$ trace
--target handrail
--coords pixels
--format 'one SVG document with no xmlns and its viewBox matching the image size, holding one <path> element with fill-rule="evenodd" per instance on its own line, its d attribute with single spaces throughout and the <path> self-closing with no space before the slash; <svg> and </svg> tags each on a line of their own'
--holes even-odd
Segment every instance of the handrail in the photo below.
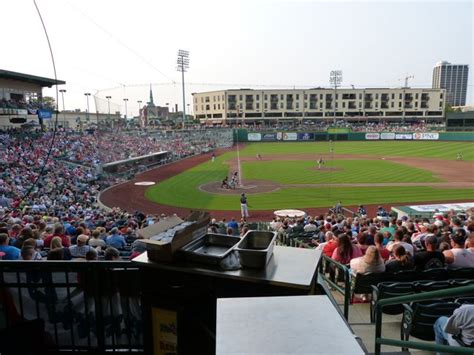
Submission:
<svg viewBox="0 0 474 355">
<path fill-rule="evenodd" d="M 344 265 L 323 254 L 322 255 L 322 261 L 319 265 L 320 275 L 324 281 L 325 281 L 333 288 L 338 292 L 344 296 L 344 307 L 343 314 L 345 319 L 348 320 L 349 314 L 350 292 L 350 272 L 348 268 Z M 339 269 L 344 273 L 344 287 L 342 287 L 335 282 L 334 282 L 329 278 L 325 275 L 325 273 L 321 271 L 322 266 L 326 262 L 333 265 Z"/>
<path fill-rule="evenodd" d="M 446 351 L 454 353 L 471 354 L 473 352 L 472 348 L 465 348 L 434 344 L 429 344 L 417 342 L 391 339 L 381 337 L 382 325 L 382 311 L 383 307 L 391 305 L 417 301 L 424 301 L 434 299 L 441 299 L 445 298 L 465 296 L 470 294 L 474 294 L 474 285 L 468 285 L 449 289 L 426 292 L 418 294 L 395 297 L 380 300 L 375 305 L 375 354 L 380 354 L 381 350 L 381 345 L 387 345 L 398 346 L 422 350 L 437 351 Z"/>
</svg>

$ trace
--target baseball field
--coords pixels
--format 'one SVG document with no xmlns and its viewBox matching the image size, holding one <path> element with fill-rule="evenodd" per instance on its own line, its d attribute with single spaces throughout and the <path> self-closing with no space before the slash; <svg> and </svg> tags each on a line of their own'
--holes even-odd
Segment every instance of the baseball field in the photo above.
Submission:
<svg viewBox="0 0 474 355">
<path fill-rule="evenodd" d="M 163 206 L 192 209 L 204 209 L 214 211 L 239 211 L 239 196 L 243 192 L 247 193 L 250 210 L 257 211 L 296 208 L 302 209 L 333 206 L 339 200 L 344 206 L 401 203 L 470 200 L 474 199 L 474 142 L 398 141 L 371 142 L 248 143 L 240 146 L 239 152 L 243 186 L 233 189 L 221 188 L 221 180 L 238 170 L 237 148 L 219 154 L 213 163 L 208 155 L 188 169 L 185 162 L 177 162 L 172 176 L 157 176 L 155 181 L 151 173 L 135 180 L 147 179 L 157 183 L 153 186 L 140 190 L 147 200 Z M 462 162 L 456 159 L 460 151 L 463 157 Z M 324 162 L 319 169 L 317 162 L 320 158 Z M 257 154 L 261 154 L 261 159 L 257 159 Z"/>
</svg>

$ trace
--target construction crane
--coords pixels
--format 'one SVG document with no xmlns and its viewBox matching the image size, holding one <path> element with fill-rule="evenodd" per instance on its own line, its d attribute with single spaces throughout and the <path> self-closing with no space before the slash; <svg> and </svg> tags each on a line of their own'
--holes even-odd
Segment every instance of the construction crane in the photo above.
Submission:
<svg viewBox="0 0 474 355">
<path fill-rule="evenodd" d="M 398 79 L 398 81 L 400 81 L 404 80 L 404 86 L 402 87 L 406 88 L 408 87 L 408 83 L 409 79 L 413 79 L 415 77 L 412 75 L 408 75 L 403 78 Z"/>
</svg>

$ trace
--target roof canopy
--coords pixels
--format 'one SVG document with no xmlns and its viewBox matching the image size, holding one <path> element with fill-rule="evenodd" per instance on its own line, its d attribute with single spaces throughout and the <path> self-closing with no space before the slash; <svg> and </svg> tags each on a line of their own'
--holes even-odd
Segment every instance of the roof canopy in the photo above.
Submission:
<svg viewBox="0 0 474 355">
<path fill-rule="evenodd" d="M 15 80 L 34 84 L 39 85 L 42 87 L 51 87 L 54 85 L 61 85 L 65 84 L 65 81 L 52 79 L 48 78 L 42 77 L 21 73 L 4 70 L 0 69 L 0 78 L 5 79 Z"/>
</svg>

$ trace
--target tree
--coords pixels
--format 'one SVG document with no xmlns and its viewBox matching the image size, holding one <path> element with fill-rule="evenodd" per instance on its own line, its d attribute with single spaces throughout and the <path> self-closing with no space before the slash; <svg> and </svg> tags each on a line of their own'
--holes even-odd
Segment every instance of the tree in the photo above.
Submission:
<svg viewBox="0 0 474 355">
<path fill-rule="evenodd" d="M 53 111 L 56 109 L 56 102 L 54 98 L 53 97 L 45 96 L 41 98 L 43 99 L 34 99 L 30 100 L 31 105 L 34 105 L 32 106 L 46 109 Z"/>
<path fill-rule="evenodd" d="M 451 105 L 447 103 L 446 102 L 445 109 L 445 114 L 447 113 L 454 112 L 454 111 Z"/>
</svg>

